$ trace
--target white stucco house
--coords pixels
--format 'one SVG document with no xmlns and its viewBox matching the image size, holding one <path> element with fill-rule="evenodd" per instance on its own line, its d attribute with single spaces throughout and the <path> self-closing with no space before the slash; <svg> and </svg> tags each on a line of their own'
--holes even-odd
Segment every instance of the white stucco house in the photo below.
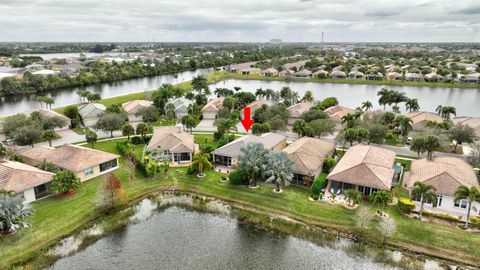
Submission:
<svg viewBox="0 0 480 270">
<path fill-rule="evenodd" d="M 173 104 L 175 107 L 175 116 L 177 119 L 181 119 L 183 116 L 188 115 L 188 107 L 193 103 L 191 100 L 184 98 L 177 98 L 168 102 L 167 105 L 169 104 Z"/>
<path fill-rule="evenodd" d="M 476 174 L 472 166 L 463 160 L 458 158 L 452 157 L 442 156 L 429 160 L 425 159 L 415 160 L 412 162 L 410 172 L 407 172 L 404 177 L 404 186 L 411 191 L 417 181 L 434 186 L 437 194 L 437 204 L 427 203 L 424 206 L 425 209 L 433 212 L 445 213 L 460 217 L 463 221 L 466 217 L 468 205 L 468 200 L 463 200 L 455 202 L 455 192 L 457 188 L 463 185 L 469 187 L 475 187 L 480 188 Z M 471 216 L 480 214 L 480 203 L 474 203 L 472 209 Z M 413 198 L 418 210 L 420 206 L 419 198 Z"/>
</svg>

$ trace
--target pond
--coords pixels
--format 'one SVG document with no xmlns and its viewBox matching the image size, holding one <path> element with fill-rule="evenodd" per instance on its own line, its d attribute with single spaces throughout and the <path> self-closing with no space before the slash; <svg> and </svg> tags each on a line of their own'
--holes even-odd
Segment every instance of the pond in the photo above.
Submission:
<svg viewBox="0 0 480 270">
<path fill-rule="evenodd" d="M 350 252 L 353 242 L 333 236 L 327 241 L 314 243 L 260 227 L 247 222 L 242 222 L 235 218 L 229 206 L 218 202 L 201 203 L 203 208 L 207 204 L 208 211 L 185 206 L 192 203 L 191 197 L 179 196 L 169 203 L 164 201 L 157 203 L 146 199 L 137 207 L 130 224 L 105 236 L 86 248 L 71 255 L 60 259 L 49 269 L 276 269 L 397 269 L 380 263 L 368 256 Z M 433 264 L 433 269 L 439 266 L 436 262 L 428 261 L 419 265 Z M 62 254 L 62 248 L 57 248 L 57 254 Z M 402 254 L 396 254 L 397 259 L 401 258 Z"/>
<path fill-rule="evenodd" d="M 67 88 L 49 91 L 44 93 L 0 97 L 0 116 L 6 116 L 27 111 L 32 108 L 39 108 L 40 106 L 36 99 L 37 95 L 51 95 L 55 100 L 53 107 L 61 107 L 72 104 L 78 103 L 78 97 L 76 93 L 79 90 L 86 90 L 100 94 L 104 98 L 124 95 L 132 93 L 142 92 L 155 89 L 165 83 L 175 84 L 190 80 L 197 75 L 207 75 L 210 69 L 198 69 L 200 70 L 182 72 L 178 73 L 178 78 L 174 78 L 173 74 L 169 75 L 161 75 L 113 82 L 79 87 Z"/>
<path fill-rule="evenodd" d="M 409 98 L 416 98 L 418 99 L 421 110 L 432 111 L 439 105 L 448 105 L 456 107 L 458 116 L 480 116 L 480 89 L 468 88 L 449 88 L 431 87 L 409 86 L 391 86 L 373 85 L 351 84 L 338 84 L 328 83 L 306 82 L 271 81 L 251 80 L 237 80 L 231 79 L 216 83 L 210 88 L 224 87 L 232 89 L 235 85 L 241 87 L 243 91 L 255 92 L 257 88 L 279 90 L 286 85 L 299 93 L 300 97 L 308 90 L 312 91 L 316 99 L 323 99 L 327 97 L 336 97 L 341 105 L 353 108 L 359 107 L 361 103 L 368 100 L 372 102 L 375 108 L 383 108 L 378 103 L 378 99 L 377 92 L 383 87 L 398 90 L 406 93 Z M 405 111 L 405 105 L 400 103 L 400 110 Z"/>
</svg>

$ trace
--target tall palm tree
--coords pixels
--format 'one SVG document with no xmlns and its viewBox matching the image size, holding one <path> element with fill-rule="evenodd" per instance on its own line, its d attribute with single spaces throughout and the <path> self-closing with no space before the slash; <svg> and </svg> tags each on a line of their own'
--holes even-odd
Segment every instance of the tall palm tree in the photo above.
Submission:
<svg viewBox="0 0 480 270">
<path fill-rule="evenodd" d="M 268 152 L 269 151 L 265 150 L 263 144 L 257 143 L 248 143 L 240 149 L 240 154 L 238 158 L 238 162 L 237 164 L 238 168 L 243 169 L 252 173 L 252 177 L 250 181 L 250 186 L 254 187 L 257 186 L 256 181 L 256 177 L 261 173 L 262 167 L 265 162 L 265 157 Z"/>
<path fill-rule="evenodd" d="M 364 101 L 363 103 L 362 101 L 361 108 L 362 109 L 365 111 L 369 111 L 368 110 L 373 108 L 373 104 L 369 101 Z"/>
<path fill-rule="evenodd" d="M 415 111 L 419 111 L 420 107 L 418 101 L 419 100 L 414 98 L 412 99 L 408 99 L 405 104 L 406 108 L 406 110 L 410 112 Z"/>
<path fill-rule="evenodd" d="M 271 183 L 275 184 L 275 191 L 279 192 L 281 187 L 286 187 L 284 186 L 289 185 L 293 177 L 293 172 L 294 170 L 293 163 L 286 152 L 272 151 L 266 157 L 267 163 L 263 165 L 263 170 L 265 175 L 269 176 L 265 183 Z"/>
<path fill-rule="evenodd" d="M 348 113 L 341 118 L 342 124 L 346 124 L 347 129 L 348 128 L 352 128 L 356 126 L 357 122 L 357 118 L 355 114 Z"/>
<path fill-rule="evenodd" d="M 412 130 L 412 121 L 410 118 L 403 115 L 399 115 L 395 118 L 394 122 L 394 126 L 400 129 L 402 137 L 403 136 L 407 136 L 409 131 Z"/>
<path fill-rule="evenodd" d="M 427 159 L 432 160 L 434 152 L 438 150 L 441 146 L 440 141 L 438 137 L 433 135 L 429 135 L 424 138 L 424 148 L 427 153 Z"/>
<path fill-rule="evenodd" d="M 436 113 L 437 111 L 437 114 L 441 115 L 443 110 L 443 106 L 442 105 L 438 105 L 435 110 Z"/>
<path fill-rule="evenodd" d="M 258 88 L 255 93 L 255 97 L 260 98 L 264 98 L 266 93 L 264 92 L 266 91 L 261 88 Z"/>
<path fill-rule="evenodd" d="M 307 90 L 301 100 L 303 102 L 312 102 L 316 99 L 313 96 L 313 92 L 309 90 L 308 91 Z"/>
<path fill-rule="evenodd" d="M 219 133 L 226 135 L 227 139 L 227 143 L 228 143 L 230 130 L 231 131 L 236 131 L 238 130 L 236 126 L 237 122 L 233 120 L 229 119 L 221 119 L 217 121 L 217 129 Z"/>
<path fill-rule="evenodd" d="M 424 205 L 425 202 L 436 203 L 437 198 L 437 194 L 435 193 L 436 189 L 434 186 L 418 181 L 416 181 L 412 190 L 412 195 L 416 197 L 420 197 L 421 206 L 420 207 L 420 217 L 421 219 L 423 213 Z"/>
<path fill-rule="evenodd" d="M 382 88 L 379 92 L 378 90 L 377 96 L 381 96 L 380 97 L 378 101 L 379 104 L 384 106 L 384 111 L 386 108 L 387 103 L 389 106 L 391 103 L 392 97 L 391 99 L 392 93 L 394 91 L 384 88 Z"/>
<path fill-rule="evenodd" d="M 398 103 L 406 102 L 408 98 L 404 92 L 401 92 L 397 90 L 393 90 L 390 95 L 391 102 L 397 106 L 398 106 Z"/>
<path fill-rule="evenodd" d="M 455 202 L 466 199 L 468 200 L 468 204 L 466 221 L 465 226 L 467 228 L 469 224 L 469 222 L 470 214 L 473 202 L 480 202 L 480 192 L 476 187 L 472 187 L 470 188 L 466 186 L 460 186 L 455 192 Z"/>
<path fill-rule="evenodd" d="M 274 99 L 276 94 L 274 90 L 270 89 L 266 89 L 264 92 L 266 93 L 264 95 L 267 100 L 272 100 Z"/>
<path fill-rule="evenodd" d="M 209 160 L 210 155 L 207 153 L 203 153 L 199 152 L 194 155 L 193 160 L 191 166 L 193 168 L 197 168 L 200 176 L 203 176 L 205 170 L 210 170 L 212 167 L 212 165 Z"/>
<path fill-rule="evenodd" d="M 456 108 L 452 106 L 443 106 L 441 112 L 442 117 L 447 120 L 450 120 L 452 113 L 455 117 L 456 115 Z"/>
</svg>

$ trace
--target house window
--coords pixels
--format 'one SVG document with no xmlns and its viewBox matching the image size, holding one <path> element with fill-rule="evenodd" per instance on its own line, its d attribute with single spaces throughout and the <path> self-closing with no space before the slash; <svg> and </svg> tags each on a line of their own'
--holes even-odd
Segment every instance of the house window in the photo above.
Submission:
<svg viewBox="0 0 480 270">
<path fill-rule="evenodd" d="M 84 174 L 85 176 L 89 176 L 93 174 L 94 173 L 94 169 L 91 167 L 92 168 L 88 168 L 84 170 Z"/>
<path fill-rule="evenodd" d="M 102 172 L 110 169 L 113 168 L 117 167 L 117 159 L 116 159 L 100 164 L 100 172 Z"/>
<path fill-rule="evenodd" d="M 438 195 L 437 198 L 437 203 L 436 207 L 441 207 L 442 203 L 443 197 L 442 195 Z"/>
<path fill-rule="evenodd" d="M 454 201 L 454 206 L 458 208 L 461 208 L 466 209 L 467 207 L 468 202 L 465 200 L 460 200 L 455 202 Z"/>
<path fill-rule="evenodd" d="M 215 155 L 215 164 L 221 166 L 231 167 L 231 157 L 223 156 L 219 155 Z"/>
</svg>

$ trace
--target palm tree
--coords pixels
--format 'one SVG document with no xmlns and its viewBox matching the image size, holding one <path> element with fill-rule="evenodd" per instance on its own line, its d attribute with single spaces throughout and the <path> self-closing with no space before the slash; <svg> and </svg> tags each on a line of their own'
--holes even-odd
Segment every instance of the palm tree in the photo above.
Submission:
<svg viewBox="0 0 480 270">
<path fill-rule="evenodd" d="M 382 88 L 379 92 L 378 90 L 377 96 L 380 96 L 379 101 L 378 99 L 379 104 L 384 106 L 384 111 L 386 108 L 387 103 L 389 106 L 391 103 L 391 96 L 393 91 L 391 90 L 385 89 L 387 88 Z"/>
<path fill-rule="evenodd" d="M 350 188 L 352 189 L 347 189 L 345 192 L 345 196 L 349 204 L 350 205 L 352 206 L 356 204 L 359 204 L 361 200 L 362 194 L 360 191 L 354 188 Z"/>
<path fill-rule="evenodd" d="M 369 101 L 364 101 L 363 103 L 362 101 L 361 108 L 362 109 L 365 111 L 369 111 L 368 110 L 373 108 L 373 104 Z"/>
<path fill-rule="evenodd" d="M 236 131 L 238 130 L 236 126 L 237 122 L 233 120 L 229 119 L 221 119 L 217 121 L 217 129 L 219 133 L 226 135 L 227 139 L 227 144 L 229 139 L 229 134 L 231 130 Z"/>
<path fill-rule="evenodd" d="M 264 92 L 264 97 L 268 100 L 272 100 L 274 99 L 276 94 L 274 90 L 270 89 L 266 89 Z"/>
<path fill-rule="evenodd" d="M 470 188 L 466 186 L 460 186 L 455 192 L 455 202 L 466 199 L 468 200 L 467 216 L 466 219 L 465 227 L 468 228 L 470 215 L 471 210 L 473 202 L 480 202 L 480 192 L 476 187 L 472 187 Z"/>
<path fill-rule="evenodd" d="M 127 136 L 127 141 L 130 141 L 130 136 L 135 134 L 135 130 L 131 124 L 126 123 L 126 124 L 123 125 L 121 131 L 122 129 L 122 134 L 123 136 Z"/>
<path fill-rule="evenodd" d="M 452 115 L 456 116 L 456 108 L 452 106 L 443 106 L 441 112 L 442 117 L 447 120 L 449 120 L 451 119 L 450 115 Z"/>
<path fill-rule="evenodd" d="M 398 106 L 398 103 L 406 102 L 408 99 L 404 92 L 401 92 L 397 90 L 393 90 L 390 95 L 390 101 L 397 106 Z"/>
<path fill-rule="evenodd" d="M 53 129 L 47 129 L 49 130 L 45 130 L 42 135 L 42 138 L 48 141 L 49 142 L 49 146 L 52 147 L 52 140 L 56 138 L 57 136 L 57 135 Z"/>
<path fill-rule="evenodd" d="M 239 92 L 241 89 L 242 88 L 238 86 L 234 86 L 234 90 L 237 92 Z"/>
<path fill-rule="evenodd" d="M 210 170 L 212 167 L 212 165 L 209 160 L 210 155 L 207 153 L 203 153 L 199 152 L 194 155 L 193 160 L 191 166 L 193 168 L 197 168 L 199 173 L 199 176 L 204 176 L 204 170 Z"/>
<path fill-rule="evenodd" d="M 413 98 L 415 99 L 407 99 L 406 104 L 405 102 L 406 110 L 410 112 L 415 111 L 419 111 L 420 107 L 417 99 Z"/>
<path fill-rule="evenodd" d="M 441 115 L 443 110 L 443 106 L 442 105 L 438 105 L 436 109 L 435 108 L 435 112 L 437 112 L 437 114 Z"/>
<path fill-rule="evenodd" d="M 377 191 L 370 195 L 370 199 L 372 202 L 373 203 L 379 205 L 383 211 L 386 206 L 391 200 L 392 199 L 390 193 L 386 191 L 380 190 L 381 191 Z"/>
<path fill-rule="evenodd" d="M 387 126 L 390 130 L 391 129 L 393 128 L 393 124 L 395 119 L 396 118 L 394 113 L 390 112 L 385 112 L 382 116 L 382 120 L 383 124 Z"/>
<path fill-rule="evenodd" d="M 280 187 L 284 187 L 290 183 L 293 177 L 293 172 L 294 170 L 293 163 L 288 156 L 287 152 L 271 151 L 266 157 L 267 163 L 263 165 L 263 170 L 265 175 L 269 176 L 265 183 L 275 183 L 275 192 L 280 192 Z"/>
<path fill-rule="evenodd" d="M 394 126 L 400 129 L 402 137 L 403 136 L 407 136 L 409 131 L 412 130 L 412 121 L 410 118 L 403 115 L 398 115 L 394 121 Z"/>
<path fill-rule="evenodd" d="M 257 186 L 256 181 L 256 176 L 258 176 L 262 169 L 262 166 L 265 162 L 265 157 L 268 152 L 269 151 L 265 150 L 263 144 L 257 143 L 248 143 L 240 149 L 240 154 L 238 158 L 238 162 L 237 164 L 238 168 L 243 169 L 252 173 L 252 177 L 250 181 L 250 186 L 253 187 Z"/>
<path fill-rule="evenodd" d="M 424 148 L 427 153 L 427 159 L 432 160 L 434 152 L 438 150 L 441 146 L 440 141 L 438 137 L 431 135 L 429 135 L 425 137 L 424 142 Z"/>
<path fill-rule="evenodd" d="M 347 129 L 348 128 L 352 128 L 356 126 L 357 122 L 357 118 L 355 114 L 348 113 L 341 118 L 342 124 L 346 124 Z"/>
<path fill-rule="evenodd" d="M 167 120 L 171 120 L 175 119 L 175 105 L 171 103 L 170 103 L 168 104 L 167 104 L 165 109 L 165 113 Z"/>
<path fill-rule="evenodd" d="M 437 194 L 435 193 L 436 189 L 434 186 L 418 181 L 416 181 L 412 190 L 412 195 L 416 197 L 420 197 L 421 206 L 420 207 L 420 217 L 421 219 L 423 213 L 424 205 L 425 202 L 429 202 L 435 204 L 437 199 Z"/>
<path fill-rule="evenodd" d="M 312 102 L 316 99 L 313 96 L 313 92 L 309 90 L 308 91 L 307 90 L 301 100 L 303 102 Z"/>
<path fill-rule="evenodd" d="M 25 219 L 33 214 L 33 209 L 23 204 L 23 199 L 18 196 L 12 196 L 8 194 L 0 194 L 0 232 L 5 234 L 14 233 L 18 228 L 22 227 L 26 228 L 30 226 Z"/>
<path fill-rule="evenodd" d="M 266 94 L 264 90 L 262 88 L 258 88 L 260 89 L 257 89 L 255 93 L 255 97 L 260 98 L 261 98 L 265 97 L 265 93 Z"/>
</svg>

